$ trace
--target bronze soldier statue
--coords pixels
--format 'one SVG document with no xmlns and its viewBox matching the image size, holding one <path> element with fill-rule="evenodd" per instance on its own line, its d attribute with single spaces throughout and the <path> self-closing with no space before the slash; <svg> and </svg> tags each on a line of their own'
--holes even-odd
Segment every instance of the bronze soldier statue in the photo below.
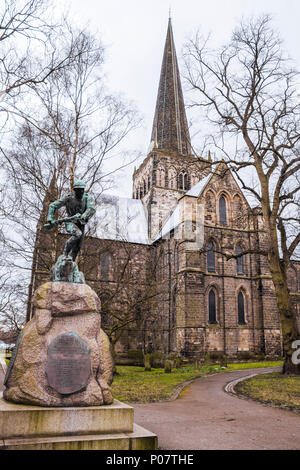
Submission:
<svg viewBox="0 0 300 470">
<path fill-rule="evenodd" d="M 71 256 L 74 262 L 81 248 L 84 234 L 85 225 L 90 218 L 96 213 L 92 196 L 85 192 L 85 183 L 79 180 L 74 183 L 73 188 L 74 192 L 65 196 L 50 204 L 49 207 L 47 219 L 48 224 L 44 225 L 48 228 L 58 225 L 64 222 L 65 224 L 66 230 L 71 236 L 67 241 L 64 248 L 63 256 Z M 57 209 L 62 207 L 65 207 L 68 215 L 69 216 L 63 219 L 54 220 L 54 215 Z"/>
</svg>

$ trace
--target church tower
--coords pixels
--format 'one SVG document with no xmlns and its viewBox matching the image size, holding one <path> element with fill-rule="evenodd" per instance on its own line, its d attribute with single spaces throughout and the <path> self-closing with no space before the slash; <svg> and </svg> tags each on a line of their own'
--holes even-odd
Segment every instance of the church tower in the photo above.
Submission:
<svg viewBox="0 0 300 470">
<path fill-rule="evenodd" d="M 186 115 L 180 76 L 173 35 L 171 19 L 169 19 L 163 57 L 150 145 L 147 157 L 133 175 L 133 198 L 141 199 L 147 214 L 148 224 L 148 234 L 150 238 L 154 239 L 177 203 L 178 199 L 204 176 L 201 172 L 198 159 L 192 155 L 190 137 Z"/>
</svg>

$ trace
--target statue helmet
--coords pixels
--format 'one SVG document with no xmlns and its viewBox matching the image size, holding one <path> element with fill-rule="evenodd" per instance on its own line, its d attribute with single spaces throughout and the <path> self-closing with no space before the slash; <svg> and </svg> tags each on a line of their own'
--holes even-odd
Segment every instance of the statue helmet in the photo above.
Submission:
<svg viewBox="0 0 300 470">
<path fill-rule="evenodd" d="M 78 180 L 76 181 L 75 181 L 73 185 L 73 189 L 79 188 L 84 189 L 85 189 L 85 184 L 82 180 Z"/>
</svg>

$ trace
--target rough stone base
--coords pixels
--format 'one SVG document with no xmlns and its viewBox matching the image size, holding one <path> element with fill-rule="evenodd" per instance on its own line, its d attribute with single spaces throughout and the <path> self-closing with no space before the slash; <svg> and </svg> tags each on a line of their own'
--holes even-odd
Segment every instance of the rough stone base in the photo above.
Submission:
<svg viewBox="0 0 300 470">
<path fill-rule="evenodd" d="M 133 408 L 116 400 L 110 405 L 87 407 L 49 408 L 8 403 L 1 396 L 0 401 L 0 450 L 155 450 L 157 446 L 157 439 L 156 435 L 133 423 Z"/>
</svg>

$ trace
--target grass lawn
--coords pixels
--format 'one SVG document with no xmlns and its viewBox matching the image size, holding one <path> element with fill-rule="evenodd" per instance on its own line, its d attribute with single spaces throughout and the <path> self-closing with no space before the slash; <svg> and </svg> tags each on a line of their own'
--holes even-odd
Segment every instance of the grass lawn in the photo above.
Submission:
<svg viewBox="0 0 300 470">
<path fill-rule="evenodd" d="M 238 392 L 245 396 L 252 398 L 261 402 L 291 408 L 300 412 L 300 377 L 295 375 L 290 375 L 286 376 L 279 373 L 271 373 L 269 374 L 263 374 L 239 383 L 235 388 Z"/>
<path fill-rule="evenodd" d="M 114 398 L 128 403 L 141 402 L 152 402 L 166 400 L 172 393 L 176 385 L 189 379 L 212 373 L 236 370 L 278 366 L 282 365 L 282 362 L 275 362 L 267 361 L 265 362 L 229 364 L 227 368 L 222 368 L 218 365 L 210 366 L 201 366 L 198 370 L 193 366 L 184 367 L 177 369 L 173 369 L 171 373 L 165 373 L 163 369 L 153 369 L 149 372 L 145 372 L 143 367 L 125 366 L 117 366 L 117 371 L 119 375 L 115 376 L 111 387 Z"/>
</svg>

